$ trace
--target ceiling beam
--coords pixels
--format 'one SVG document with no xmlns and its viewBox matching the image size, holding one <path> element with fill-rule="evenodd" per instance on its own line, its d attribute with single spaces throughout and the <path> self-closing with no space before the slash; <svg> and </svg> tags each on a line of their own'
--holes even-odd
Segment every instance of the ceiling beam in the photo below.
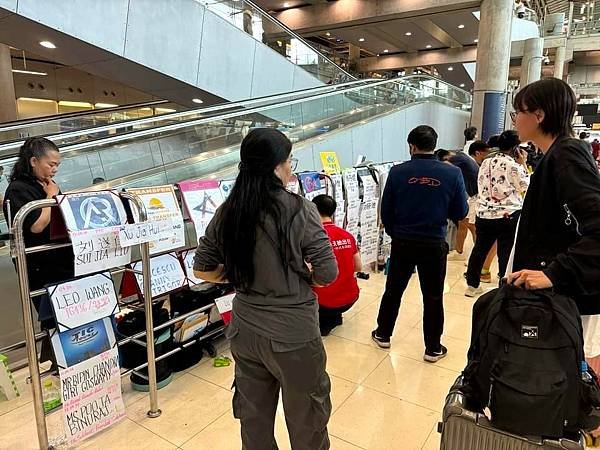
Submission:
<svg viewBox="0 0 600 450">
<path fill-rule="evenodd" d="M 361 72 L 369 72 L 391 70 L 396 70 L 404 68 L 445 64 L 453 64 L 471 62 L 476 61 L 477 53 L 477 46 L 468 46 L 468 47 L 413 53 L 409 53 L 367 58 L 360 59 L 357 69 Z"/>
<path fill-rule="evenodd" d="M 379 39 L 395 47 L 409 52 L 413 52 L 417 51 L 417 48 L 409 44 L 405 41 L 396 36 L 389 33 L 380 28 L 376 27 L 370 27 L 366 29 L 366 32 L 375 36 Z"/>
<path fill-rule="evenodd" d="M 440 42 L 444 44 L 444 46 L 451 48 L 458 48 L 462 47 L 462 44 L 456 40 L 440 27 L 428 18 L 418 18 L 413 21 L 417 26 Z"/>
</svg>

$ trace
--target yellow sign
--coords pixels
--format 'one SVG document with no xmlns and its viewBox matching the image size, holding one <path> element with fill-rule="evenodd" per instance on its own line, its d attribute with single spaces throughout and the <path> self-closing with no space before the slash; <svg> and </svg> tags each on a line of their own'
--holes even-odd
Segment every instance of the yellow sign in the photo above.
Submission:
<svg viewBox="0 0 600 450">
<path fill-rule="evenodd" d="M 341 168 L 337 156 L 336 152 L 320 152 L 320 155 L 324 171 L 326 174 L 330 174 L 341 173 Z"/>
<path fill-rule="evenodd" d="M 592 130 L 600 130 L 600 123 L 593 123 L 592 126 Z"/>
</svg>

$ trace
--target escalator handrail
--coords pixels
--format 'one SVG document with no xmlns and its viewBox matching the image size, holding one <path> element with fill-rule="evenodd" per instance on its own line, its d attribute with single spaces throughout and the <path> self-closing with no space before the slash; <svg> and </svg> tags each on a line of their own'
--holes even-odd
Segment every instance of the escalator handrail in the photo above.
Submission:
<svg viewBox="0 0 600 450">
<path fill-rule="evenodd" d="M 115 143 L 128 140 L 135 138 L 148 136 L 203 124 L 211 121 L 229 119 L 237 116 L 263 112 L 267 110 L 290 106 L 304 102 L 328 97 L 342 93 L 347 93 L 357 91 L 363 89 L 376 87 L 388 84 L 401 84 L 405 82 L 407 78 L 422 78 L 433 79 L 437 81 L 443 81 L 432 77 L 421 75 L 416 75 L 397 79 L 389 79 L 369 83 L 367 86 L 351 86 L 337 92 L 330 92 L 322 93 L 283 102 L 260 106 L 240 111 L 234 111 L 213 116 L 202 117 L 185 121 L 138 130 L 112 136 L 103 137 L 83 142 L 70 144 L 61 147 L 61 153 L 71 152 L 85 149 L 92 147 L 97 146 L 99 141 L 103 145 Z M 458 104 L 465 104 L 457 100 L 451 100 Z M 440 97 L 439 95 L 433 94 L 434 97 Z M 463 89 L 456 88 L 458 91 Z M 413 88 L 409 84 L 409 88 Z M 469 95 L 466 91 L 462 91 Z"/>
<path fill-rule="evenodd" d="M 264 16 L 273 23 L 282 28 L 283 30 L 294 38 L 300 41 L 309 48 L 313 51 L 320 57 L 324 59 L 347 76 L 352 80 L 356 80 L 358 78 L 351 74 L 344 69 L 333 61 L 327 56 L 319 50 L 312 45 L 311 43 L 295 32 L 282 22 L 272 16 L 253 1 L 251 0 L 243 0 L 247 3 L 260 12 Z"/>
<path fill-rule="evenodd" d="M 100 108 L 89 110 L 43 116 L 33 118 L 16 120 L 8 122 L 4 122 L 0 124 L 0 132 L 8 131 L 43 122 L 74 118 L 102 113 L 110 113 L 125 110 L 156 106 L 172 102 L 168 100 L 155 100 L 148 102 L 143 102 L 106 108 Z"/>
<path fill-rule="evenodd" d="M 159 121 L 168 121 L 191 115 L 204 114 L 237 107 L 244 107 L 258 103 L 280 100 L 282 98 L 307 94 L 308 97 L 310 93 L 331 90 L 333 91 L 357 84 L 367 84 L 373 79 L 362 79 L 334 85 L 325 85 L 289 92 L 255 98 L 233 102 L 222 103 L 217 105 L 164 114 L 157 116 L 113 122 L 107 125 L 87 127 L 64 133 L 41 135 L 51 140 L 66 139 L 92 133 L 98 133 L 126 126 L 136 126 Z M 11 149 L 16 150 L 15 154 L 18 153 L 18 149 L 24 143 L 24 139 L 19 139 L 0 144 L 0 158 L 8 158 L 14 156 L 10 154 L 6 155 L 2 154 Z"/>
</svg>

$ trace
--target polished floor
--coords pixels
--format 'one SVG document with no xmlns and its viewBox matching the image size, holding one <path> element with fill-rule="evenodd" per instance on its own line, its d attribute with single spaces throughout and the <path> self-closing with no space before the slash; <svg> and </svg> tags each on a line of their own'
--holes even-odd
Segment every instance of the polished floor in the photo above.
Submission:
<svg viewBox="0 0 600 450">
<path fill-rule="evenodd" d="M 417 279 L 413 277 L 404 298 L 390 351 L 379 349 L 371 342 L 370 333 L 374 326 L 385 278 L 382 274 L 375 274 L 367 281 L 361 281 L 361 297 L 357 304 L 344 315 L 344 323 L 324 339 L 328 357 L 328 369 L 332 382 L 333 413 L 328 427 L 332 450 L 370 449 L 403 450 L 439 449 L 439 435 L 436 430 L 446 393 L 465 363 L 470 331 L 472 300 L 463 296 L 466 286 L 462 275 L 465 270 L 463 262 L 449 262 L 445 292 L 445 328 L 443 342 L 449 349 L 448 356 L 434 365 L 423 361 L 422 302 Z M 126 378 L 123 384 L 127 418 L 120 423 L 84 442 L 77 448 L 94 449 L 184 449 L 229 450 L 240 449 L 239 423 L 232 417 L 230 388 L 233 376 L 233 367 L 213 368 L 210 358 L 205 358 L 197 366 L 178 374 L 173 382 L 159 392 L 160 417 L 153 419 L 146 417 L 148 406 L 147 394 L 132 391 Z M 37 449 L 36 430 L 29 387 L 24 385 L 25 373 L 17 373 L 23 396 L 15 401 L 0 403 L 0 449 Z M 290 448 L 281 406 L 277 416 L 276 437 L 281 450 Z M 50 439 L 56 438 L 60 433 L 60 413 L 48 416 Z M 220 353 L 230 355 L 224 340 L 220 345 Z"/>
</svg>

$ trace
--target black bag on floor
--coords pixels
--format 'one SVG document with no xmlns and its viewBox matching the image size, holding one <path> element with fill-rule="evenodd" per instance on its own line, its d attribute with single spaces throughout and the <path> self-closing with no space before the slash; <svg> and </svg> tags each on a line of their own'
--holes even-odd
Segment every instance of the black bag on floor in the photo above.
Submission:
<svg viewBox="0 0 600 450">
<path fill-rule="evenodd" d="M 488 407 L 491 414 L 491 422 L 494 427 L 521 435 L 554 438 L 566 437 L 578 431 L 582 421 L 581 417 L 589 415 L 593 411 L 582 411 L 584 390 L 580 369 L 584 358 L 581 320 L 574 300 L 548 291 L 528 291 L 508 285 L 483 295 L 474 305 L 471 344 L 468 355 L 468 362 L 464 372 L 466 388 L 464 392 L 469 397 L 475 409 L 480 411 Z"/>
</svg>

